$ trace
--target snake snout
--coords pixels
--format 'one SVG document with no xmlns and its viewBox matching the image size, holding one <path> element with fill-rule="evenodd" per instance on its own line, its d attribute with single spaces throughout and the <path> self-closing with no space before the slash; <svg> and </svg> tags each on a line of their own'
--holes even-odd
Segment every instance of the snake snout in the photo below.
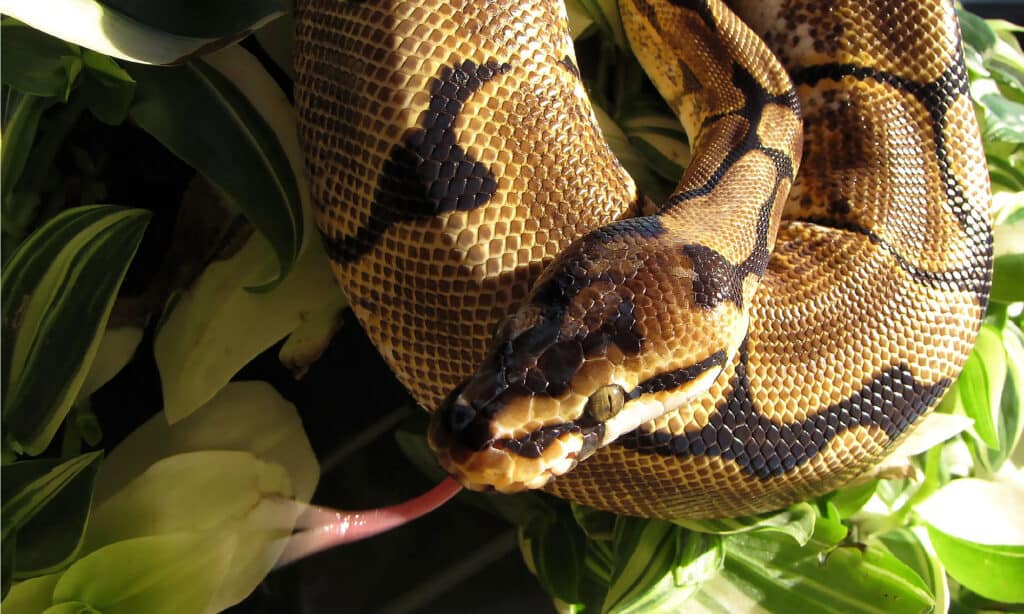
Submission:
<svg viewBox="0 0 1024 614">
<path fill-rule="evenodd" d="M 488 419 L 460 397 L 453 402 L 444 406 L 439 412 L 437 419 L 438 424 L 446 433 L 441 434 L 451 447 L 461 447 L 468 450 L 478 451 L 487 446 L 492 440 L 490 424 Z"/>
</svg>

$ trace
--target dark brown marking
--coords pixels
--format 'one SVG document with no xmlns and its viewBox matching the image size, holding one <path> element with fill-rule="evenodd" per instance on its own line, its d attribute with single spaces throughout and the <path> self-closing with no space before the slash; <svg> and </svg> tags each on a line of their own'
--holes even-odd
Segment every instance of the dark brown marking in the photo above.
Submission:
<svg viewBox="0 0 1024 614">
<path fill-rule="evenodd" d="M 628 401 L 645 394 L 672 390 L 694 380 L 704 373 L 716 367 L 720 370 L 725 364 L 728 357 L 724 351 L 718 351 L 707 358 L 690 366 L 656 375 L 641 382 L 625 396 Z"/>
<path fill-rule="evenodd" d="M 717 456 L 739 463 L 744 472 L 765 479 L 780 475 L 809 461 L 839 433 L 860 426 L 881 428 L 892 442 L 941 397 L 951 382 L 947 377 L 930 386 L 918 383 L 906 364 L 893 366 L 879 373 L 858 392 L 802 421 L 778 424 L 761 414 L 755 404 L 746 370 L 747 352 L 746 340 L 740 350 L 740 359 L 730 383 L 731 393 L 720 404 L 707 425 L 699 430 L 676 435 L 638 429 L 621 437 L 617 442 L 628 449 L 667 456 Z"/>
<path fill-rule="evenodd" d="M 708 247 L 697 244 L 683 246 L 683 252 L 689 258 L 695 276 L 692 281 L 693 299 L 696 304 L 704 308 L 711 309 L 726 301 L 730 301 L 738 307 L 743 307 L 742 283 L 743 276 L 722 254 Z"/>
<path fill-rule="evenodd" d="M 910 264 L 893 246 L 883 243 L 873 229 L 853 224 L 848 229 L 865 234 L 895 256 L 902 267 L 917 280 L 946 289 L 955 288 L 973 292 L 983 310 L 986 309 L 991 282 L 990 274 L 993 257 L 992 238 L 988 222 L 980 211 L 984 209 L 969 202 L 962 187 L 953 172 L 946 149 L 946 135 L 947 113 L 951 110 L 953 100 L 968 93 L 968 81 L 959 40 L 956 49 L 956 56 L 946 69 L 934 82 L 921 83 L 886 71 L 860 65 L 831 63 L 805 68 L 792 76 L 795 84 L 812 86 L 823 80 L 839 81 L 845 78 L 876 81 L 911 94 L 929 112 L 932 126 L 934 151 L 942 180 L 946 187 L 946 204 L 970 242 L 971 261 L 952 270 L 935 272 L 922 270 Z M 836 225 L 835 221 L 819 221 L 829 225 Z"/>
<path fill-rule="evenodd" d="M 580 79 L 581 75 L 580 70 L 569 55 L 565 55 L 562 59 L 555 61 L 560 65 L 567 69 L 576 79 Z"/>
<path fill-rule="evenodd" d="M 455 122 L 465 103 L 485 82 L 511 69 L 510 65 L 491 61 L 479 66 L 468 59 L 459 65 L 442 68 L 438 77 L 431 81 L 429 107 L 420 115 L 420 128 L 412 130 L 391 152 L 382 169 L 366 225 L 358 229 L 355 235 L 325 238 L 328 256 L 338 263 L 352 262 L 372 250 L 386 230 L 397 223 L 429 218 L 443 213 L 472 210 L 488 202 L 497 189 L 497 180 L 487 166 L 473 159 L 456 143 Z"/>
</svg>

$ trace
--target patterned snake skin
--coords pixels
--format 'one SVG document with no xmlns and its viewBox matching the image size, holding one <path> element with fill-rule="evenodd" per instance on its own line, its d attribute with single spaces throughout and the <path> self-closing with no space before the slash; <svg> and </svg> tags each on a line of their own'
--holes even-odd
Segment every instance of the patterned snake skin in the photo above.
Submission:
<svg viewBox="0 0 1024 614">
<path fill-rule="evenodd" d="M 299 0 L 297 10 L 297 105 L 317 217 L 335 271 L 361 323 L 404 385 L 432 415 L 430 439 L 442 466 L 470 488 L 510 492 L 535 487 L 603 510 L 648 517 L 718 517 L 765 511 L 829 491 L 870 468 L 936 404 L 962 367 L 986 307 L 992 259 L 988 177 L 967 86 L 957 22 L 950 2 L 935 0 L 737 1 L 728 8 L 714 0 L 620 0 L 620 12 L 633 50 L 688 132 L 694 157 L 674 193 L 652 216 L 640 216 L 646 203 L 601 136 L 580 77 L 560 0 L 370 0 Z"/>
</svg>

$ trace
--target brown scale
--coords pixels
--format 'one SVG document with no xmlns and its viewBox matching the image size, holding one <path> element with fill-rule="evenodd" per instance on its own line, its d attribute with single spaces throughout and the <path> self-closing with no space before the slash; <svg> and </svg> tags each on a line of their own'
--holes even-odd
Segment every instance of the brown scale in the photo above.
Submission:
<svg viewBox="0 0 1024 614">
<path fill-rule="evenodd" d="M 422 405 L 431 410 L 478 365 L 497 322 L 520 304 L 542 269 L 575 238 L 594 227 L 635 212 L 637 196 L 632 182 L 599 135 L 579 79 L 563 62 L 574 57 L 563 8 L 550 1 L 507 3 L 387 1 L 370 3 L 323 1 L 297 3 L 296 101 L 318 223 L 335 258 L 334 269 L 361 323 L 393 369 Z M 429 185 L 457 193 L 473 192 L 473 186 L 429 175 L 434 168 L 421 168 L 422 177 L 394 177 L 395 171 L 415 164 L 428 147 L 409 147 L 409 138 L 432 120 L 442 145 L 431 149 L 427 159 L 448 157 L 454 144 L 465 156 L 463 168 L 476 163 L 497 182 L 488 199 L 478 186 L 479 202 L 435 215 L 439 203 L 430 200 Z M 477 77 L 465 63 L 507 65 L 464 96 L 459 110 L 454 86 L 432 96 L 441 113 L 431 115 L 431 92 L 447 69 L 450 83 Z M 340 245 L 358 258 L 343 258 L 331 247 Z M 405 150 L 405 164 L 394 164 Z"/>
<path fill-rule="evenodd" d="M 600 138 L 575 73 L 562 4 L 460 2 L 298 3 L 297 104 L 318 217 L 341 282 L 372 339 L 413 394 L 430 411 L 464 378 L 477 373 L 433 419 L 431 438 L 444 466 L 472 487 L 509 490 L 548 483 L 549 492 L 602 509 L 653 517 L 715 517 L 766 511 L 831 490 L 870 467 L 937 402 L 968 354 L 986 301 L 991 259 L 988 179 L 959 57 L 957 24 L 950 4 L 918 1 L 737 2 L 735 8 L 758 35 L 752 35 L 716 1 L 702 13 L 655 0 L 624 0 L 620 9 L 634 50 L 693 138 L 695 158 L 663 215 L 612 226 L 565 250 L 587 231 L 635 212 L 636 190 Z M 597 450 L 595 443 L 609 424 L 582 409 L 611 381 L 631 395 L 620 414 L 671 402 L 684 389 L 708 391 Z M 761 37 L 794 79 L 803 117 L 803 163 L 790 189 L 784 159 L 796 170 L 800 149 L 785 74 L 759 44 Z M 760 124 L 751 127 L 751 90 L 765 91 Z M 520 311 L 501 326 L 490 354 L 485 353 L 498 321 L 518 307 Z M 750 129 L 777 158 L 750 147 Z M 557 253 L 558 264 L 533 283 Z"/>
</svg>

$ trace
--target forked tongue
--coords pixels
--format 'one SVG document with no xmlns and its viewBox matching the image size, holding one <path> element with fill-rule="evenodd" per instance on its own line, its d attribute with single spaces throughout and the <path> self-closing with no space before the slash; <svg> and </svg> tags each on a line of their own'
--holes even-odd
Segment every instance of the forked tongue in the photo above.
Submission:
<svg viewBox="0 0 1024 614">
<path fill-rule="evenodd" d="M 449 477 L 425 493 L 402 503 L 387 507 L 357 511 L 347 511 L 310 505 L 297 519 L 295 527 L 298 531 L 291 536 L 283 552 L 277 562 L 276 567 L 281 567 L 295 561 L 339 545 L 355 542 L 391 530 L 433 511 L 455 496 L 463 487 L 454 479 Z"/>
</svg>

